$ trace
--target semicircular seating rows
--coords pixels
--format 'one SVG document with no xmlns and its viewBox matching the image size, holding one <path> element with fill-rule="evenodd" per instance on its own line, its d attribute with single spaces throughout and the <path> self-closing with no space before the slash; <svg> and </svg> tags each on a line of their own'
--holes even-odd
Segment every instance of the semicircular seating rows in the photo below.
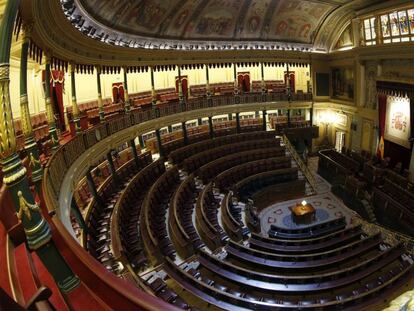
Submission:
<svg viewBox="0 0 414 311">
<path fill-rule="evenodd" d="M 131 270 L 136 277 L 136 284 L 167 302 L 186 310 L 207 309 L 212 306 L 224 309 L 237 310 L 361 310 L 383 302 L 401 288 L 414 276 L 413 259 L 401 244 L 392 245 L 383 239 L 381 233 L 371 234 L 364 232 L 362 226 L 348 223 L 344 217 L 301 229 L 285 229 L 274 226 L 264 235 L 251 220 L 247 203 L 253 194 L 269 186 L 305 195 L 305 181 L 274 131 L 261 131 L 249 133 L 234 134 L 203 140 L 169 151 L 168 160 L 162 157 L 155 161 L 142 154 L 133 171 L 134 176 L 129 175 L 123 188 L 102 203 L 103 208 L 95 213 L 89 224 L 88 250 L 111 270 L 118 263 L 118 272 L 122 277 L 122 268 Z"/>
</svg>

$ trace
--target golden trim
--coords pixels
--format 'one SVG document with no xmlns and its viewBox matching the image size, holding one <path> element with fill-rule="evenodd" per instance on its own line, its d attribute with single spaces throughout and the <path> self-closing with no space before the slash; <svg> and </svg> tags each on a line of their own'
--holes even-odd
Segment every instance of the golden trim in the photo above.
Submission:
<svg viewBox="0 0 414 311">
<path fill-rule="evenodd" d="M 39 231 L 44 225 L 45 221 L 43 217 L 40 222 L 35 226 L 29 229 L 24 229 L 25 233 L 28 235 L 32 235 Z"/>
<path fill-rule="evenodd" d="M 20 171 L 15 172 L 10 176 L 4 176 L 3 178 L 3 182 L 7 185 L 14 183 L 17 180 L 26 175 L 27 170 L 26 169 L 24 166 L 20 166 L 22 167 L 18 170 Z M 20 164 L 21 163 L 17 164 L 14 166 L 22 165 Z"/>
<path fill-rule="evenodd" d="M 28 202 L 26 200 L 23 196 L 22 192 L 18 190 L 17 196 L 18 194 L 19 206 L 19 210 L 17 213 L 17 219 L 22 220 L 23 213 L 24 214 L 30 222 L 32 219 L 31 211 L 38 212 L 39 212 L 40 208 L 37 204 L 31 204 Z M 34 228 L 28 230 L 24 229 L 27 233 L 32 232 L 36 232 L 37 230 L 36 228 L 41 225 L 44 220 L 42 217 L 42 221 Z"/>
</svg>

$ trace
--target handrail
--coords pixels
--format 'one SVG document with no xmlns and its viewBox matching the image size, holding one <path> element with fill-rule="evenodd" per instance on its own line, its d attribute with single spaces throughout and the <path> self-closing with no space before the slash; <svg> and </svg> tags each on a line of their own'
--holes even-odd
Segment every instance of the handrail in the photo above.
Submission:
<svg viewBox="0 0 414 311">
<path fill-rule="evenodd" d="M 302 160 L 295 149 L 292 145 L 289 140 L 285 134 L 283 134 L 282 138 L 284 143 L 286 147 L 304 175 L 308 181 L 312 188 L 314 194 L 318 193 L 317 192 L 316 182 L 315 178 L 311 172 L 308 167 Z"/>
</svg>

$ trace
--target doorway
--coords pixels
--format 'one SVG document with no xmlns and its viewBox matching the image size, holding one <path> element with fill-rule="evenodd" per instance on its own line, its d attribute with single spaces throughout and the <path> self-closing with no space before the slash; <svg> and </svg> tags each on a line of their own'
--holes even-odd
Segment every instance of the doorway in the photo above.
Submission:
<svg viewBox="0 0 414 311">
<path fill-rule="evenodd" d="M 335 147 L 336 151 L 341 152 L 343 147 L 345 146 L 345 137 L 346 133 L 342 131 L 336 131 L 335 140 Z"/>
</svg>

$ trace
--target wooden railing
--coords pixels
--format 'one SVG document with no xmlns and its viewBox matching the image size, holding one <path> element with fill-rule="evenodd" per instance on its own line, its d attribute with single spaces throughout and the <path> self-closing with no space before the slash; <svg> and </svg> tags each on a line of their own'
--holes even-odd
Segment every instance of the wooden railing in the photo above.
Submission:
<svg viewBox="0 0 414 311">
<path fill-rule="evenodd" d="M 311 186 L 313 191 L 312 190 L 313 194 L 317 194 L 316 182 L 315 178 L 311 172 L 308 167 L 302 160 L 302 159 L 297 152 L 285 134 L 283 134 L 282 138 L 285 145 L 288 150 L 302 172 Z"/>
</svg>

